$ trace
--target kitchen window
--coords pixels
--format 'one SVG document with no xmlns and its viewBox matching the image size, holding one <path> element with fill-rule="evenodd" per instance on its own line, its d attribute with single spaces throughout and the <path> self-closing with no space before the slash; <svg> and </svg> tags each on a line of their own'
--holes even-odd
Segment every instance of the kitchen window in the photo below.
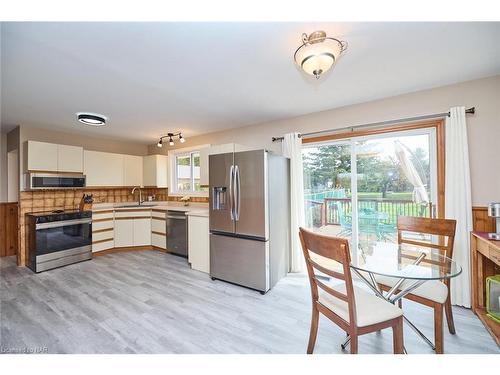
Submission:
<svg viewBox="0 0 500 375">
<path fill-rule="evenodd" d="M 175 154 L 174 161 L 174 173 L 173 188 L 174 192 L 181 194 L 182 193 L 200 193 L 205 190 L 200 185 L 200 152 L 196 150 L 193 151 Z"/>
</svg>

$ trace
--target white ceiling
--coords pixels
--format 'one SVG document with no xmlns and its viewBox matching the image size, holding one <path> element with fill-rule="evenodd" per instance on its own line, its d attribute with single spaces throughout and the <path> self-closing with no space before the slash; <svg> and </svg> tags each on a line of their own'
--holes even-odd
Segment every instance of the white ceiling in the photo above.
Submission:
<svg viewBox="0 0 500 375">
<path fill-rule="evenodd" d="M 482 77 L 500 74 L 500 23 L 128 23 L 3 23 L 1 36 L 2 124 L 6 126 L 22 124 L 153 143 L 161 133 L 180 130 L 188 136 L 294 116 Z M 310 32 L 321 28 L 331 35 L 349 42 L 348 51 L 329 75 L 317 81 L 302 74 L 293 63 L 293 53 L 298 46 L 302 32 Z M 75 113 L 82 111 L 101 113 L 109 117 L 109 126 L 96 129 L 76 123 Z"/>
</svg>

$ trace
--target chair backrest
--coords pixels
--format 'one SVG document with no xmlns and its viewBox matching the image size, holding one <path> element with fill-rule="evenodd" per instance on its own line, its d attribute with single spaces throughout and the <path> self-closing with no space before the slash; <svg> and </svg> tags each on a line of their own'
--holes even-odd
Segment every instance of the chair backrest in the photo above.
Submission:
<svg viewBox="0 0 500 375">
<path fill-rule="evenodd" d="M 356 310 L 354 292 L 350 264 L 351 260 L 350 255 L 349 244 L 347 239 L 328 236 L 320 234 L 301 228 L 299 234 L 306 263 L 311 289 L 313 304 L 317 303 L 319 298 L 319 292 L 318 287 L 334 297 L 340 299 L 348 304 L 349 318 L 349 323 L 338 316 L 345 324 L 352 326 L 356 326 Z M 315 269 L 327 275 L 345 282 L 346 290 L 346 295 L 336 290 L 335 290 L 317 278 Z M 343 273 L 337 272 L 319 263 L 311 258 L 310 252 L 331 260 L 338 262 L 342 265 Z"/>
<path fill-rule="evenodd" d="M 419 246 L 430 247 L 438 249 L 447 257 L 452 258 L 456 225 L 456 220 L 448 219 L 424 218 L 420 217 L 398 216 L 397 221 L 398 243 L 405 243 Z M 403 231 L 409 232 L 430 234 L 440 236 L 439 244 L 428 242 L 407 239 L 402 236 Z M 444 245 L 442 239 L 443 237 L 447 237 L 446 245 Z"/>
</svg>

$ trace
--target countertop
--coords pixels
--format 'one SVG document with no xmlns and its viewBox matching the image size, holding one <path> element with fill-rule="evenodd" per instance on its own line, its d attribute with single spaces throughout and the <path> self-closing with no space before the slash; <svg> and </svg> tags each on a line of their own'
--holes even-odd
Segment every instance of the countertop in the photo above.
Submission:
<svg viewBox="0 0 500 375">
<path fill-rule="evenodd" d="M 98 212 L 113 209 L 114 211 L 127 210 L 142 210 L 146 209 L 163 210 L 165 211 L 170 210 L 182 211 L 189 216 L 195 216 L 208 217 L 209 211 L 207 203 L 191 203 L 187 206 L 180 202 L 166 201 L 157 201 L 155 202 L 144 202 L 142 205 L 138 206 L 136 202 L 108 203 L 101 203 L 93 204 L 92 211 L 97 213 Z"/>
</svg>

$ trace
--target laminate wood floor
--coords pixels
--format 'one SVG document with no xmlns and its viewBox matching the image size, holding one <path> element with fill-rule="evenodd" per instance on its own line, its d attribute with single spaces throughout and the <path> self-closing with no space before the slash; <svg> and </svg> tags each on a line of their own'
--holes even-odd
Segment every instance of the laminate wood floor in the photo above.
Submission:
<svg viewBox="0 0 500 375">
<path fill-rule="evenodd" d="M 2 352 L 28 348 L 47 348 L 48 353 L 305 353 L 308 337 L 310 320 L 310 291 L 306 275 L 292 274 L 281 280 L 275 288 L 263 296 L 257 292 L 219 281 L 212 281 L 208 275 L 190 269 L 185 259 L 155 251 L 141 251 L 100 256 L 92 260 L 37 274 L 26 268 L 15 267 L 15 257 L 0 258 L 1 302 L 0 308 L 1 346 Z M 475 315 L 468 309 L 454 308 L 457 335 L 450 335 L 445 329 L 445 353 L 500 353 L 499 349 Z M 343 353 L 340 346 L 346 334 L 322 316 L 315 353 Z M 359 353 L 392 353 L 392 334 L 389 329 L 378 333 L 362 336 L 359 345 Z M 431 309 L 406 301 L 403 306 L 408 316 L 432 339 L 433 333 L 433 315 Z M 405 325 L 405 345 L 410 353 L 432 353 L 432 350 Z"/>
</svg>

